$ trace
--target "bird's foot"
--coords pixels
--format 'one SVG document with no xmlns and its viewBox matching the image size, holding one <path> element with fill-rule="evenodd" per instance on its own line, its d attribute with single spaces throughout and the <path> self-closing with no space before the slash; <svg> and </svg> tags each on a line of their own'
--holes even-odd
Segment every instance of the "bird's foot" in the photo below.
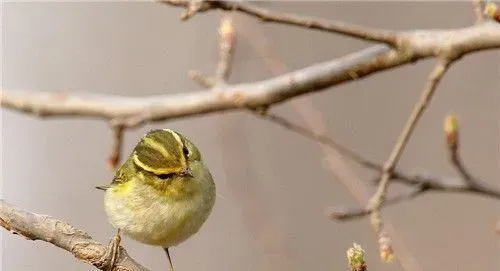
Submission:
<svg viewBox="0 0 500 271">
<path fill-rule="evenodd" d="M 105 261 L 105 270 L 109 271 L 113 270 L 118 259 L 120 254 L 120 241 L 121 243 L 120 229 L 118 229 L 115 235 L 109 244 L 105 255 L 104 257 Z"/>
</svg>

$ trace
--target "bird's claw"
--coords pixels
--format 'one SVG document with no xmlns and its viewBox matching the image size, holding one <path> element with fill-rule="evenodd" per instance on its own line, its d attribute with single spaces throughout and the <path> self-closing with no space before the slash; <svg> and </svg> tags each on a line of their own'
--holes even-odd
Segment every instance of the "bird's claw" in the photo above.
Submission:
<svg viewBox="0 0 500 271">
<path fill-rule="evenodd" d="M 118 229 L 115 235 L 108 245 L 108 249 L 107 249 L 105 257 L 106 261 L 106 269 L 107 271 L 111 271 L 113 270 L 118 259 L 120 254 L 120 241 L 121 243 L 120 229 Z"/>
</svg>

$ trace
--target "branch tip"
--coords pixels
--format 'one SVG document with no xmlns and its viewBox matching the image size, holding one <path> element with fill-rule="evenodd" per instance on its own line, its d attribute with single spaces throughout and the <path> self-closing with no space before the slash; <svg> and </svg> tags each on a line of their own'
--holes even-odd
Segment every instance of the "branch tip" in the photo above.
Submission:
<svg viewBox="0 0 500 271">
<path fill-rule="evenodd" d="M 367 267 L 365 261 L 365 252 L 362 247 L 358 244 L 353 242 L 353 246 L 348 249 L 346 255 L 347 253 L 347 258 L 349 266 L 351 271 L 366 271 Z"/>
</svg>

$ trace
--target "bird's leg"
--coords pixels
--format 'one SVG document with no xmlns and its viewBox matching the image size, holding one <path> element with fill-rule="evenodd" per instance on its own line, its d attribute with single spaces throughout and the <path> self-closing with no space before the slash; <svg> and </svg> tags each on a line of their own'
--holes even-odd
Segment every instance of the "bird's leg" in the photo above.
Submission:
<svg viewBox="0 0 500 271">
<path fill-rule="evenodd" d="M 108 271 L 112 271 L 119 257 L 120 253 L 120 244 L 121 240 L 120 233 L 120 229 L 118 229 L 115 235 L 108 245 L 107 259 L 109 259 L 108 267 L 107 269 Z"/>
<path fill-rule="evenodd" d="M 169 271 L 174 271 L 173 265 L 171 259 L 169 251 L 169 248 L 163 248 L 166 253 L 169 263 Z"/>
</svg>

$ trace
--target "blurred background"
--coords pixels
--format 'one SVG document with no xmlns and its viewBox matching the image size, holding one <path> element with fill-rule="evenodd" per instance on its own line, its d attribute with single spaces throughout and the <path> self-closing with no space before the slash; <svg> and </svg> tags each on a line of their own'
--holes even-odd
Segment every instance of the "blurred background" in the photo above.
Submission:
<svg viewBox="0 0 500 271">
<path fill-rule="evenodd" d="M 367 219 L 337 224 L 324 215 L 326 207 L 364 202 L 373 188 L 364 188 L 374 174 L 336 156 L 316 143 L 244 112 L 233 112 L 149 124 L 126 132 L 124 152 L 128 154 L 141 135 L 153 128 L 173 128 L 185 134 L 198 145 L 215 179 L 218 196 L 213 213 L 199 233 L 171 251 L 176 270 L 348 270 L 344 252 L 356 241 L 366 249 L 369 270 L 404 270 L 498 270 L 500 266 L 500 239 L 493 229 L 500 216 L 500 202 L 478 196 L 431 193 L 384 210 L 400 260 L 390 265 L 380 263 L 376 240 Z M 12 90 L 84 92 L 137 96 L 184 92 L 201 89 L 186 76 L 191 68 L 213 75 L 218 52 L 217 33 L 221 12 L 200 13 L 187 22 L 180 22 L 181 9 L 154 3 L 71 2 L 35 3 L 6 2 L 2 9 L 2 88 Z M 93 186 L 110 182 L 112 174 L 105 165 L 112 143 L 111 131 L 103 120 L 63 118 L 43 120 L 1 109 L 2 132 L 1 155 L 1 195 L 6 201 L 28 210 L 57 217 L 85 231 L 105 244 L 114 234 L 103 209 L 103 194 Z M 449 162 L 443 142 L 442 121 L 447 113 L 457 112 L 461 127 L 461 150 L 466 166 L 477 176 L 499 186 L 499 114 L 500 52 L 490 51 L 467 56 L 452 66 L 410 142 L 399 167 L 408 172 L 430 172 L 441 176 L 458 176 Z M 271 109 L 276 113 L 321 132 L 370 159 L 382 162 L 387 158 L 434 64 L 429 60 L 382 73 L 321 92 L 301 97 Z M 245 15 L 233 14 L 238 37 L 230 83 L 251 82 L 339 57 L 371 45 L 351 38 L 292 27 L 262 23 Z M 255 2 L 260 6 L 276 10 L 310 15 L 375 27 L 397 29 L 465 27 L 475 22 L 470 2 L 352 2 L 312 3 L 307 2 Z M 93 270 L 90 266 L 77 261 L 67 252 L 46 243 L 27 241 L 2 230 L 2 271 Z M 124 238 L 123 244 L 131 256 L 152 270 L 167 270 L 167 260 L 162 250 Z M 391 194 L 404 188 L 393 184 Z"/>
</svg>

